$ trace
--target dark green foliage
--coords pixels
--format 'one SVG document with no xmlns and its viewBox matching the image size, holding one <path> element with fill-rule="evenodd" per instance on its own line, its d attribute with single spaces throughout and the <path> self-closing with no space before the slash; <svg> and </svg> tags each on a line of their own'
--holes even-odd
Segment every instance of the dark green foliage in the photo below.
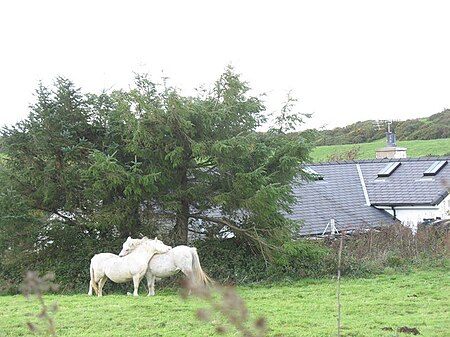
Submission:
<svg viewBox="0 0 450 337">
<path fill-rule="evenodd" d="M 278 277 L 290 278 L 311 277 L 322 277 L 327 275 L 332 270 L 328 270 L 327 262 L 328 257 L 334 252 L 321 241 L 312 241 L 304 239 L 295 241 L 287 242 L 278 250 L 274 253 L 274 263 L 272 267 L 273 273 L 278 275 Z"/>
<path fill-rule="evenodd" d="M 56 90 L 50 91 L 41 85 L 36 93 L 37 103 L 32 106 L 28 119 L 10 128 L 2 130 L 2 150 L 7 156 L 5 165 L 8 168 L 10 183 L 34 208 L 47 212 L 54 212 L 60 209 L 70 211 L 78 208 L 82 205 L 80 190 L 80 173 L 83 166 L 87 164 L 89 152 L 93 145 L 94 135 L 88 123 L 90 114 L 86 102 L 78 90 L 74 88 L 72 83 L 64 79 L 58 78 L 55 83 Z"/>
<path fill-rule="evenodd" d="M 35 260 L 35 253 L 32 248 L 42 228 L 42 224 L 33 216 L 33 212 L 27 204 L 21 200 L 19 195 L 11 187 L 0 191 L 0 206 L 2 210 L 0 232 L 0 247 L 1 251 L 0 268 L 0 291 L 12 288 L 17 291 L 19 282 L 24 276 L 24 272 Z"/>
<path fill-rule="evenodd" d="M 102 249 L 102 243 L 93 245 L 90 241 L 107 236 L 118 239 L 117 231 L 113 231 L 114 235 L 95 230 L 92 221 L 92 211 L 97 208 L 94 200 L 89 197 L 85 173 L 91 165 L 91 152 L 102 144 L 100 132 L 97 123 L 99 116 L 95 116 L 96 103 L 88 99 L 69 81 L 59 77 L 51 90 L 40 85 L 36 93 L 36 100 L 27 119 L 10 128 L 2 129 L 1 148 L 4 155 L 1 165 L 0 177 L 1 181 L 0 196 L 0 246 L 2 278 L 6 284 L 17 285 L 27 270 L 34 270 L 43 272 L 54 271 L 65 287 L 72 288 L 86 282 L 85 275 L 80 276 L 88 268 L 90 256 Z M 86 250 L 93 246 L 97 249 Z"/>
<path fill-rule="evenodd" d="M 84 179 L 91 182 L 84 191 L 103 205 L 92 212 L 96 220 L 108 219 L 121 221 L 128 219 L 130 233 L 136 232 L 136 227 L 143 233 L 144 219 L 138 215 L 144 211 L 152 214 L 156 221 L 168 221 L 174 224 L 172 231 L 164 238 L 170 243 L 183 243 L 187 241 L 189 226 L 202 226 L 201 230 L 213 235 L 226 231 L 260 240 L 272 238 L 274 231 L 288 231 L 289 222 L 280 215 L 280 211 L 288 212 L 292 200 L 289 196 L 290 185 L 299 165 L 308 157 L 309 145 L 302 139 L 291 139 L 280 131 L 263 134 L 256 133 L 255 129 L 265 121 L 264 106 L 259 98 L 248 95 L 249 87 L 228 67 L 211 91 L 203 91 L 196 97 L 184 97 L 174 88 L 156 85 L 146 76 L 137 75 L 136 87 L 128 92 L 118 92 L 111 95 L 113 108 L 107 116 L 108 122 L 105 128 L 112 131 L 108 135 L 120 134 L 121 139 L 114 137 L 103 143 L 110 145 L 105 148 L 90 152 L 90 166 L 85 172 Z M 252 228 L 252 235 L 248 235 L 248 228 Z M 210 209 L 216 210 L 215 215 L 211 214 Z M 286 110 L 285 118 L 291 117 Z M 247 215 L 242 219 L 242 210 Z"/>
<path fill-rule="evenodd" d="M 201 261 L 202 266 L 208 274 L 221 283 L 230 284 L 240 284 L 248 282 L 257 282 L 267 279 L 267 266 L 263 257 L 260 252 L 246 242 L 236 238 L 231 239 L 217 240 L 218 239 L 200 241 L 195 244 L 197 248 Z"/>
<path fill-rule="evenodd" d="M 325 145 L 348 144 L 356 144 L 360 143 L 369 142 L 382 138 L 385 136 L 386 129 L 382 129 L 378 130 L 374 125 L 374 121 L 365 121 L 363 122 L 359 122 L 349 125 L 345 127 L 328 130 L 318 131 L 319 138 L 317 140 L 316 146 Z"/>
</svg>

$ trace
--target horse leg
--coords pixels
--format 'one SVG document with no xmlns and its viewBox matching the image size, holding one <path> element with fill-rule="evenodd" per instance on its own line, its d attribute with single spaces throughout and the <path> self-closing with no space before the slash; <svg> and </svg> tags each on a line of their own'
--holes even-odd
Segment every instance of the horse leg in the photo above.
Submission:
<svg viewBox="0 0 450 337">
<path fill-rule="evenodd" d="M 92 296 L 93 292 L 93 288 L 97 294 L 98 292 L 97 285 L 95 279 L 95 274 L 92 261 L 91 260 L 90 269 L 90 280 L 89 285 L 88 296 Z"/>
<path fill-rule="evenodd" d="M 134 289 L 133 296 L 139 296 L 138 294 L 138 290 L 140 282 L 141 281 L 143 276 L 139 275 L 141 274 L 137 274 L 133 276 L 133 281 Z"/>
<path fill-rule="evenodd" d="M 194 287 L 196 287 L 197 284 L 195 278 L 194 279 L 194 274 L 191 268 L 189 267 L 184 267 L 180 269 L 183 274 L 184 274 L 186 278 L 189 291 L 188 290 L 188 295 L 191 295 L 193 286 Z"/>
<path fill-rule="evenodd" d="M 98 296 L 98 282 L 97 284 L 94 278 L 91 278 L 89 284 L 88 296 L 92 296 L 93 294 L 93 288 Z"/>
<path fill-rule="evenodd" d="M 188 267 L 183 267 L 185 268 L 181 268 L 181 271 L 186 277 L 189 281 L 196 284 L 197 280 L 195 279 L 194 274 L 192 268 Z"/>
<path fill-rule="evenodd" d="M 148 296 L 154 296 L 155 294 L 155 276 L 152 274 L 148 273 L 146 274 L 148 289 Z"/>
<path fill-rule="evenodd" d="M 92 284 L 93 280 L 91 279 L 89 283 L 89 285 L 88 296 L 92 296 L 92 291 L 93 293 L 92 289 L 93 291 Z"/>
<path fill-rule="evenodd" d="M 105 284 L 107 280 L 107 278 L 108 277 L 104 276 L 98 281 L 98 297 L 101 297 L 102 295 L 102 291 L 103 287 Z"/>
</svg>

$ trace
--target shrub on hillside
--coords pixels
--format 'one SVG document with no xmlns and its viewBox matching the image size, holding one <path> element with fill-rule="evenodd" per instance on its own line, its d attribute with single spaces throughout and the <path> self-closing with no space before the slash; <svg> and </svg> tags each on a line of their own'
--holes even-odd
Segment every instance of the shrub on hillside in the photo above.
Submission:
<svg viewBox="0 0 450 337">
<path fill-rule="evenodd" d="M 333 154 L 328 156 L 326 161 L 330 162 L 333 161 L 352 160 L 356 160 L 359 156 L 361 151 L 361 147 L 359 146 L 352 146 L 351 148 L 342 152 L 336 153 Z"/>
<path fill-rule="evenodd" d="M 303 137 L 305 133 L 312 135 L 316 146 L 335 145 L 349 144 L 366 143 L 385 138 L 385 133 L 387 129 L 386 121 L 378 121 L 368 120 L 354 123 L 343 127 L 339 127 L 328 130 L 308 130 L 300 133 Z M 396 132 L 398 140 L 417 140 L 422 139 L 426 140 L 431 139 L 450 138 L 450 108 L 438 113 L 433 115 L 428 118 L 423 118 L 411 119 L 403 121 L 393 121 L 391 128 Z"/>
</svg>

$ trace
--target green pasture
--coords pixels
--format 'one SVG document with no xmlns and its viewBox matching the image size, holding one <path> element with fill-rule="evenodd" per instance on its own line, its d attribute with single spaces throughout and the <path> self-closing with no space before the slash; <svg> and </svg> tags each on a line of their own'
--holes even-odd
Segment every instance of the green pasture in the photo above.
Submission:
<svg viewBox="0 0 450 337">
<path fill-rule="evenodd" d="M 341 279 L 341 336 L 393 336 L 409 336 L 396 331 L 402 327 L 415 328 L 424 336 L 445 337 L 450 336 L 450 274 L 448 269 L 442 268 L 401 273 L 395 272 L 368 279 Z M 93 336 L 97 337 L 152 336 L 176 337 L 189 336 L 216 336 L 215 326 L 225 323 L 222 315 L 213 315 L 210 322 L 199 321 L 196 317 L 197 309 L 208 306 L 205 301 L 192 296 L 185 300 L 180 297 L 177 290 L 158 291 L 155 297 L 141 296 L 137 298 L 117 294 L 107 295 L 102 298 L 90 297 L 84 294 L 72 295 L 48 295 L 44 297 L 46 304 L 58 303 L 59 309 L 54 316 L 58 336 Z M 286 284 L 237 287 L 237 291 L 247 304 L 252 320 L 264 316 L 268 323 L 268 336 L 319 337 L 337 335 L 337 302 L 336 297 L 337 281 L 332 279 L 316 280 L 306 279 Z M 35 316 L 41 309 L 36 298 L 27 299 L 21 295 L 11 296 L 0 296 L 0 337 L 31 336 L 26 324 L 27 320 L 39 322 Z M 230 329 L 226 336 L 241 336 L 234 330 Z"/>
<path fill-rule="evenodd" d="M 359 147 L 359 153 L 356 159 L 374 159 L 375 157 L 376 149 L 385 147 L 385 138 L 377 141 L 369 143 L 326 146 L 317 147 L 312 151 L 311 156 L 314 162 L 326 162 L 330 156 L 346 152 L 355 147 Z M 401 141 L 397 141 L 397 146 L 407 148 L 407 156 L 413 158 L 429 156 L 435 156 L 450 155 L 450 138 L 446 138 L 444 139 L 421 140 Z"/>
</svg>

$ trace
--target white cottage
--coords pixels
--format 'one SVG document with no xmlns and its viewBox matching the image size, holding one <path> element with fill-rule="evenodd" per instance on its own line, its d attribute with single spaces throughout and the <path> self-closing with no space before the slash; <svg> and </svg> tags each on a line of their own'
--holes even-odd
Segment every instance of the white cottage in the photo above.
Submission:
<svg viewBox="0 0 450 337">
<path fill-rule="evenodd" d="M 450 219 L 450 198 L 449 194 L 450 186 L 450 157 L 441 157 L 409 158 L 389 158 L 369 160 L 331 162 L 310 164 L 308 170 L 313 173 L 314 181 L 305 182 L 294 188 L 294 194 L 299 199 L 290 218 L 303 221 L 303 225 L 300 230 L 300 235 L 320 235 L 331 230 L 353 230 L 376 227 L 397 222 L 416 228 L 417 224 L 432 219 Z"/>
</svg>

